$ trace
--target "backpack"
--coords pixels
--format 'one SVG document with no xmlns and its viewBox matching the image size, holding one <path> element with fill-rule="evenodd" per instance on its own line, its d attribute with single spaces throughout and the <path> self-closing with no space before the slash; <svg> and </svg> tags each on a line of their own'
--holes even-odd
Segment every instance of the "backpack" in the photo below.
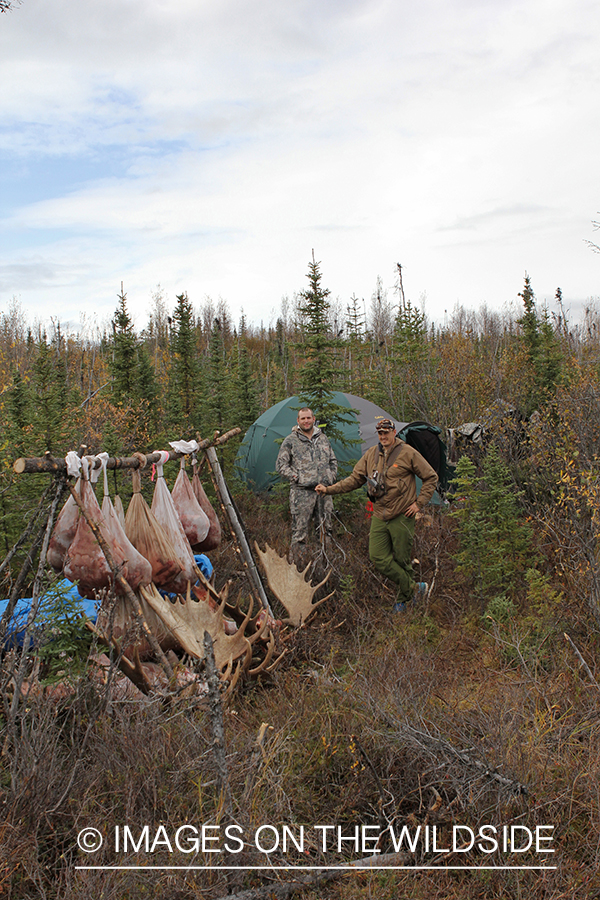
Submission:
<svg viewBox="0 0 600 900">
<path fill-rule="evenodd" d="M 442 430 L 438 427 L 423 421 L 416 421 L 406 425 L 398 432 L 398 436 L 422 455 L 425 459 L 435 470 L 438 475 L 439 483 L 438 490 L 446 491 L 453 467 L 448 464 L 445 444 L 440 437 Z"/>
</svg>

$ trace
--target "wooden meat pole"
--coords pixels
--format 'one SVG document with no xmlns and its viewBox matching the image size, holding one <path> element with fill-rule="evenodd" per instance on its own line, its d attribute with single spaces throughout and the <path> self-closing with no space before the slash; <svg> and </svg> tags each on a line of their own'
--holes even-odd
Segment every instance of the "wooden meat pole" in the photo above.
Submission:
<svg viewBox="0 0 600 900">
<path fill-rule="evenodd" d="M 19 458 L 13 464 L 13 469 L 16 474 L 59 473 L 66 473 L 66 461 L 62 458 L 54 458 L 48 451 L 43 458 Z M 137 456 L 108 458 L 107 469 L 118 469 L 139 468 L 141 464 L 140 460 Z M 220 436 L 199 442 L 199 449 L 203 450 L 226 443 L 231 438 L 241 433 L 241 429 L 237 427 Z M 161 456 L 160 451 L 146 455 L 146 465 L 161 462 Z M 171 449 L 169 453 L 169 460 L 179 459 L 186 454 Z M 91 468 L 101 468 L 101 462 L 93 457 L 88 457 Z"/>
<path fill-rule="evenodd" d="M 274 618 L 262 581 L 255 562 L 243 527 L 235 508 L 230 494 L 214 447 L 217 443 L 216 439 L 204 448 L 216 493 L 223 511 L 230 524 L 236 547 L 242 558 L 243 563 L 247 571 L 251 584 L 254 588 L 263 607 L 268 613 L 270 617 Z"/>
</svg>

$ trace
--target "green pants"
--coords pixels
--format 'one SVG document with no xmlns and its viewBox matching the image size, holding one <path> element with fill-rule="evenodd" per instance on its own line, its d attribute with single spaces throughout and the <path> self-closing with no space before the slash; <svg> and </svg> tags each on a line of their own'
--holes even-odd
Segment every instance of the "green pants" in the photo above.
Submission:
<svg viewBox="0 0 600 900">
<path fill-rule="evenodd" d="M 415 584 L 411 562 L 412 549 L 415 527 L 415 518 L 400 515 L 388 521 L 384 521 L 374 516 L 371 520 L 369 543 L 369 553 L 371 561 L 377 570 L 398 585 L 398 601 L 408 601 L 412 599 Z"/>
</svg>

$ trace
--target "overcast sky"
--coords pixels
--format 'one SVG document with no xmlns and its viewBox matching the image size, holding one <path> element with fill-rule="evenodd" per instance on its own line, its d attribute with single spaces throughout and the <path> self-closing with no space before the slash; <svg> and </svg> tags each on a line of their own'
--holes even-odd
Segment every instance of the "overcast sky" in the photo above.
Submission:
<svg viewBox="0 0 600 900">
<path fill-rule="evenodd" d="M 236 321 L 242 309 L 251 321 L 268 323 L 278 312 L 282 297 L 303 290 L 313 247 L 333 299 L 370 298 L 379 275 L 391 291 L 398 261 L 403 267 L 405 294 L 437 322 L 456 305 L 500 309 L 516 299 L 528 270 L 538 302 L 551 301 L 559 285 L 571 311 L 600 294 L 600 259 L 584 241 L 598 239 L 591 222 L 600 217 L 600 3 L 581 0 L 166 0 L 25 0 L 0 20 L 0 312 L 17 296 L 29 318 L 54 316 L 76 325 L 81 314 L 111 316 L 122 280 L 137 326 L 145 326 L 151 295 L 160 283 L 171 305 L 183 290 L 197 306 L 208 296 L 226 300 Z"/>
</svg>

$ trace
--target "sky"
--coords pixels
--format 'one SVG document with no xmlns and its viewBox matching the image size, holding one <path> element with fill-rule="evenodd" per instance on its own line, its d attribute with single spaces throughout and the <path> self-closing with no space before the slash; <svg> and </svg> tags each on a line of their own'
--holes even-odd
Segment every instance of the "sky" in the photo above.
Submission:
<svg viewBox="0 0 600 900">
<path fill-rule="evenodd" d="M 0 18 L 0 308 L 5 313 L 16 298 L 29 319 L 56 319 L 75 328 L 83 316 L 108 320 L 115 311 L 122 281 L 135 325 L 144 328 L 159 284 L 169 307 L 184 290 L 197 308 L 209 298 L 226 300 L 233 317 L 269 325 L 279 314 L 282 299 L 305 289 L 313 250 L 331 297 L 346 305 L 352 295 L 369 302 L 379 276 L 391 299 L 399 262 L 406 296 L 438 323 L 455 308 L 502 310 L 517 301 L 527 271 L 539 304 L 552 305 L 557 286 L 572 317 L 600 295 L 600 258 L 585 241 L 600 240 L 591 223 L 600 218 L 600 3 L 583 0 L 179 0 L 25 0 Z"/>
</svg>

